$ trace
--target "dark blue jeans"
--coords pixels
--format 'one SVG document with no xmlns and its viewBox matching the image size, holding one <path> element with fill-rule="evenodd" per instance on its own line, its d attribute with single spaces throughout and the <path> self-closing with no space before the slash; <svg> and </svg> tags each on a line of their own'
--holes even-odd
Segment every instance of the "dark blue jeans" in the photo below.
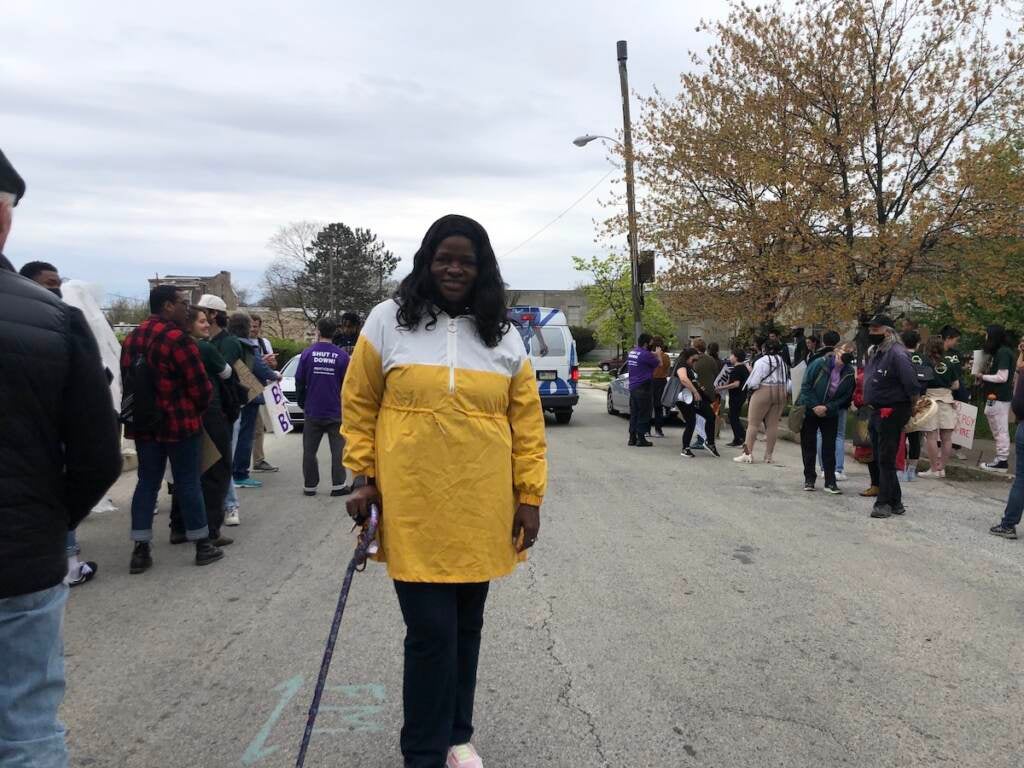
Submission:
<svg viewBox="0 0 1024 768">
<path fill-rule="evenodd" d="M 176 497 L 180 503 L 188 540 L 200 540 L 208 537 L 207 517 L 199 479 L 201 440 L 201 432 L 178 442 L 166 443 L 136 440 L 138 463 L 138 480 L 131 504 L 132 525 L 131 536 L 133 541 L 149 542 L 152 538 L 153 514 L 168 459 L 170 461 Z"/>
<path fill-rule="evenodd" d="M 1016 477 L 1009 495 L 1002 523 L 1005 527 L 1014 527 L 1020 523 L 1024 512 L 1024 422 L 1020 422 L 1017 427 L 1015 440 L 1016 456 Z"/>
<path fill-rule="evenodd" d="M 630 390 L 630 408 L 629 431 L 631 436 L 641 437 L 647 435 L 650 431 L 653 408 L 653 381 L 647 381 L 635 388 Z"/>
<path fill-rule="evenodd" d="M 260 405 L 255 401 L 243 407 L 240 418 L 240 427 L 238 439 L 233 459 L 233 479 L 238 480 L 248 479 L 252 455 L 254 437 Z"/>
</svg>

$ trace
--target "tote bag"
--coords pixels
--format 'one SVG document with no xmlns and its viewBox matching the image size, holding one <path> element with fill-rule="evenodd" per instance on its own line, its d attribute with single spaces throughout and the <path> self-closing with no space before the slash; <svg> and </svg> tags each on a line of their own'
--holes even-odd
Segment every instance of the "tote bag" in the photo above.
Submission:
<svg viewBox="0 0 1024 768">
<path fill-rule="evenodd" d="M 666 408 L 671 409 L 675 409 L 677 398 L 680 392 L 682 385 L 677 375 L 673 375 L 668 380 L 663 394 L 661 400 L 661 405 Z"/>
</svg>

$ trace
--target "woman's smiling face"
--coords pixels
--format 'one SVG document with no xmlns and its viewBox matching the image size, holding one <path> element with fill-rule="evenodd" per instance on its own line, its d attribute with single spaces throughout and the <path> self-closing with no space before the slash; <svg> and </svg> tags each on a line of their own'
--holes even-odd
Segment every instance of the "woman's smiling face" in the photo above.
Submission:
<svg viewBox="0 0 1024 768">
<path fill-rule="evenodd" d="M 454 235 L 443 239 L 435 251 L 431 264 L 430 270 L 439 295 L 448 304 L 455 306 L 464 304 L 471 294 L 478 274 L 478 267 L 475 251 L 472 243 L 466 236 Z"/>
</svg>

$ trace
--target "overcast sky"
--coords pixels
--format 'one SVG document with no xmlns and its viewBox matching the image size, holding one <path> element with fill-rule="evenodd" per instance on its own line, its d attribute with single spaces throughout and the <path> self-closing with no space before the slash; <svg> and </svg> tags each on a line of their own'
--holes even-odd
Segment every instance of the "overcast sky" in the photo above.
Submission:
<svg viewBox="0 0 1024 768">
<path fill-rule="evenodd" d="M 614 43 L 628 39 L 631 87 L 645 95 L 655 86 L 673 95 L 690 50 L 709 43 L 695 32 L 698 16 L 724 14 L 724 2 L 533 2 L 291 2 L 60 2 L 5 3 L 0 58 L 0 146 L 28 183 L 6 251 L 16 265 L 33 258 L 53 261 L 64 275 L 102 283 L 109 293 L 143 297 L 152 274 L 206 274 L 229 269 L 241 286 L 255 286 L 271 256 L 265 243 L 279 225 L 303 218 L 371 228 L 402 258 L 401 276 L 428 225 L 439 216 L 454 211 L 475 217 L 489 230 L 507 282 L 515 288 L 569 288 L 580 282 L 569 258 L 598 252 L 592 221 L 605 215 L 599 201 L 610 197 L 616 172 L 570 213 L 526 246 L 504 256 L 572 203 L 609 170 L 606 150 L 596 143 L 580 150 L 570 140 L 581 133 L 612 133 L 622 126 Z"/>
</svg>

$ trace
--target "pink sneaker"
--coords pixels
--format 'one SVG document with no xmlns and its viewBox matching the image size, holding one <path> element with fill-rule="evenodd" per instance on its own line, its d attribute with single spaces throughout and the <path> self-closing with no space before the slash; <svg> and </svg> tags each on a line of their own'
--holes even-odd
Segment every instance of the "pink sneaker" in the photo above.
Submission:
<svg viewBox="0 0 1024 768">
<path fill-rule="evenodd" d="M 447 757 L 446 764 L 446 768 L 483 768 L 482 761 L 472 744 L 467 744 L 452 746 L 449 750 Z"/>
</svg>

